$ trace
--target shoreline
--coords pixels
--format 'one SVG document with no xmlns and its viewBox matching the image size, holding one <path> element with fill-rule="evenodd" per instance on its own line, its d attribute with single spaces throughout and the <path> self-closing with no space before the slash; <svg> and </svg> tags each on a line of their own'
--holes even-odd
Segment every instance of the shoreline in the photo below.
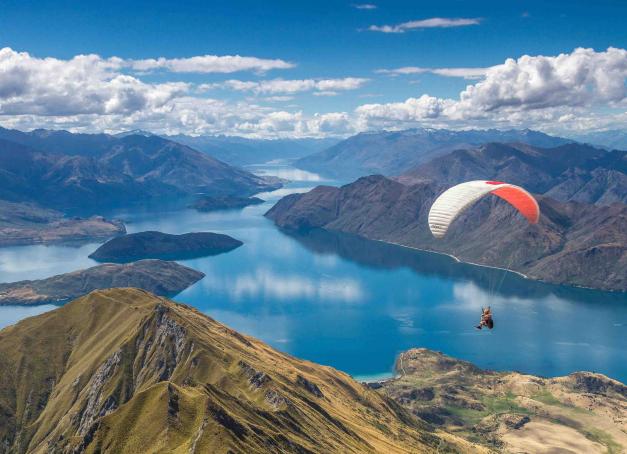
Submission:
<svg viewBox="0 0 627 454">
<path fill-rule="evenodd" d="M 567 283 L 558 283 L 531 277 L 521 272 L 511 269 L 462 260 L 452 254 L 444 252 L 420 248 L 406 245 L 399 243 L 383 240 L 370 238 L 354 234 L 359 237 L 364 239 L 397 246 L 422 252 L 432 253 L 447 256 L 453 259 L 458 263 L 493 269 L 500 270 L 516 274 L 525 279 L 532 281 L 551 285 L 562 286 L 594 291 L 596 292 L 619 293 L 627 293 L 627 291 L 623 290 L 604 289 L 600 288 Z M 351 232 L 346 232 L 338 231 L 342 233 L 349 233 Z"/>
<path fill-rule="evenodd" d="M 516 274 L 525 279 L 534 280 L 541 282 L 545 282 L 538 279 L 534 279 L 523 273 L 512 269 L 489 265 L 474 262 L 466 261 L 462 260 L 454 255 L 449 253 L 420 248 L 399 243 L 395 242 L 377 239 L 362 237 L 363 238 L 370 240 L 393 245 L 410 249 L 423 252 L 432 253 L 438 254 L 447 256 L 453 259 L 458 263 L 468 264 L 470 265 L 493 269 L 505 271 Z M 585 288 L 590 288 L 588 287 L 582 287 Z"/>
</svg>

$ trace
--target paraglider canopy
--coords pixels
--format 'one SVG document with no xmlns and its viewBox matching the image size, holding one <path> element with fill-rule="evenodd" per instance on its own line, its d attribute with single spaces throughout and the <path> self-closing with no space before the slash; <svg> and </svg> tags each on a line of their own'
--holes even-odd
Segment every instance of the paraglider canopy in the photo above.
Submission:
<svg viewBox="0 0 627 454">
<path fill-rule="evenodd" d="M 488 194 L 493 194 L 505 200 L 517 209 L 530 223 L 534 224 L 538 222 L 540 214 L 538 203 L 532 195 L 523 188 L 508 183 L 496 181 L 477 180 L 459 184 L 448 189 L 437 198 L 431 207 L 428 218 L 428 222 L 431 232 L 437 239 L 444 236 L 453 220 L 466 209 L 482 197 Z"/>
</svg>

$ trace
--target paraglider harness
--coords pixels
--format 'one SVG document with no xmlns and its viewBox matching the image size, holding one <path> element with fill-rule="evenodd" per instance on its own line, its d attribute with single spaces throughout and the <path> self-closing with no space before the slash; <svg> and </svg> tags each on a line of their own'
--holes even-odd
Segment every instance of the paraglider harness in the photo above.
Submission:
<svg viewBox="0 0 627 454">
<path fill-rule="evenodd" d="M 479 325 L 476 326 L 477 329 L 481 330 L 484 325 L 490 329 L 494 328 L 494 323 L 492 317 L 491 309 L 489 305 L 486 309 L 482 307 L 482 314 L 481 319 Z"/>
</svg>

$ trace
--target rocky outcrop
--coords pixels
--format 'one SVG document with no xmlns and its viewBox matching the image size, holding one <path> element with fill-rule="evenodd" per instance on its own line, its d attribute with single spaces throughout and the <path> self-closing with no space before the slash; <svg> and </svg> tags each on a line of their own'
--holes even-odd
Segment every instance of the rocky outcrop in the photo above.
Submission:
<svg viewBox="0 0 627 454">
<path fill-rule="evenodd" d="M 93 216 L 89 218 L 65 217 L 59 212 L 30 204 L 13 203 L 0 200 L 0 247 L 31 244 L 45 244 L 61 242 L 82 242 L 108 238 L 125 233 L 125 226 L 120 220 L 108 220 L 99 216 Z"/>
<path fill-rule="evenodd" d="M 115 287 L 134 287 L 144 289 L 159 295 L 172 296 L 178 293 L 204 277 L 203 273 L 173 262 L 157 260 L 142 260 L 128 264 L 105 264 L 44 279 L 0 284 L 0 305 L 31 305 L 51 303 L 55 304 L 64 302 L 84 295 L 94 290 Z"/>
<path fill-rule="evenodd" d="M 247 206 L 261 204 L 265 201 L 257 197 L 238 197 L 234 196 L 212 197 L 207 196 L 200 198 L 193 203 L 192 207 L 199 211 L 204 212 L 231 209 L 240 209 Z"/>
<path fill-rule="evenodd" d="M 421 183 L 409 186 L 380 176 L 369 176 L 340 188 L 320 186 L 305 194 L 294 194 L 281 199 L 266 215 L 280 227 L 290 230 L 303 230 L 319 228 L 355 234 L 367 238 L 428 250 L 451 254 L 463 261 L 507 268 L 521 272 L 531 278 L 556 283 L 622 291 L 627 290 L 627 219 L 627 206 L 619 203 L 608 206 L 598 206 L 573 202 L 563 203 L 547 197 L 538 196 L 541 212 L 540 223 L 532 226 L 509 205 L 496 197 L 485 197 L 455 220 L 444 239 L 433 239 L 427 224 L 428 211 L 434 200 L 445 188 L 431 183 Z"/>
<path fill-rule="evenodd" d="M 35 452 L 221 452 L 246 453 L 379 453 L 450 452 L 488 452 L 483 448 L 450 434 L 432 431 L 430 426 L 411 415 L 390 399 L 353 380 L 341 372 L 277 352 L 262 342 L 235 332 L 195 310 L 135 289 L 112 289 L 92 293 L 57 310 L 24 321 L 0 331 L 0 452 L 16 454 Z"/>
<path fill-rule="evenodd" d="M 559 452 L 590 453 L 619 452 L 627 447 L 627 435 L 624 430 L 627 419 L 627 386 L 600 374 L 578 372 L 564 377 L 544 378 L 511 372 L 495 372 L 482 370 L 473 365 L 427 349 L 412 349 L 399 355 L 396 361 L 396 378 L 378 383 L 377 389 L 417 416 L 444 430 L 453 430 L 458 434 L 502 452 Z"/>
<path fill-rule="evenodd" d="M 121 236 L 114 238 L 102 245 L 88 257 L 98 261 L 121 263 L 144 259 L 181 260 L 218 254 L 230 251 L 242 245 L 242 242 L 227 235 L 208 232 L 197 232 L 178 235 L 152 231 L 145 231 Z"/>
</svg>

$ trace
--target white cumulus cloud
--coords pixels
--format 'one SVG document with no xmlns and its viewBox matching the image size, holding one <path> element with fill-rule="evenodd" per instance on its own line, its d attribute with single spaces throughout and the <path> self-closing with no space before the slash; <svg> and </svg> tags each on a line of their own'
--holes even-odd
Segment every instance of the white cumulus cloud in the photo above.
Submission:
<svg viewBox="0 0 627 454">
<path fill-rule="evenodd" d="M 591 49 L 577 48 L 573 52 L 552 56 L 523 56 L 517 59 L 508 59 L 502 64 L 487 68 L 483 79 L 466 87 L 459 95 L 459 99 L 445 99 L 424 95 L 418 98 L 410 98 L 402 102 L 363 105 L 355 109 L 362 125 L 384 125 L 394 121 L 419 122 L 428 119 L 455 122 L 482 120 L 515 125 L 532 122 L 551 122 L 560 119 L 564 122 L 595 107 L 621 107 L 627 98 L 627 50 L 610 48 L 600 53 Z"/>
<path fill-rule="evenodd" d="M 96 55 L 79 55 L 67 60 L 52 58 L 36 58 L 25 52 L 17 52 L 9 48 L 2 48 L 0 52 L 0 114 L 20 115 L 25 114 L 50 115 L 102 114 L 127 113 L 145 109 L 157 109 L 188 89 L 188 84 L 177 82 L 151 84 L 143 82 L 135 77 L 117 72 L 123 63 L 117 58 L 104 59 Z"/>
<path fill-rule="evenodd" d="M 356 109 L 356 113 L 360 116 L 372 119 L 390 120 L 404 122 L 419 120 L 436 118 L 443 114 L 445 110 L 451 106 L 454 102 L 450 100 L 442 99 L 427 95 L 423 95 L 417 98 L 410 98 L 403 102 L 379 104 L 367 104 L 360 106 Z"/>
<path fill-rule="evenodd" d="M 468 86 L 460 95 L 458 109 L 468 112 L 476 110 L 487 112 L 503 108 L 514 108 L 523 110 L 567 106 L 580 106 L 603 103 L 615 103 L 625 99 L 627 91 L 625 83 L 627 76 L 627 51 L 623 49 L 609 48 L 603 52 L 597 52 L 592 49 L 577 48 L 571 53 L 566 53 L 555 56 L 523 56 L 517 59 L 507 59 L 505 63 L 489 68 L 483 81 Z"/>
<path fill-rule="evenodd" d="M 21 129 L 48 128 L 87 132 L 116 132 L 132 129 L 143 129 L 162 134 L 225 134 L 267 138 L 344 136 L 361 131 L 382 128 L 397 129 L 416 126 L 460 128 L 477 127 L 539 127 L 544 131 L 557 133 L 561 130 L 582 131 L 598 128 L 623 128 L 627 117 L 627 50 L 615 48 L 599 51 L 581 48 L 555 56 L 524 56 L 487 68 L 432 68 L 419 66 L 385 70 L 389 74 L 416 74 L 428 72 L 451 77 L 483 77 L 470 83 L 456 96 L 445 98 L 419 92 L 406 99 L 393 102 L 363 104 L 348 112 L 309 112 L 297 105 L 277 105 L 272 103 L 289 101 L 294 94 L 306 92 L 323 97 L 364 87 L 370 79 L 356 77 L 287 79 L 227 80 L 197 85 L 175 81 L 149 82 L 123 59 L 117 57 L 105 58 L 95 55 L 78 55 L 70 59 L 42 58 L 5 48 L 0 50 L 0 125 Z M 217 89 L 246 93 L 244 99 L 214 99 L 210 93 Z M 410 87 L 412 91 L 420 90 L 420 86 Z"/>
</svg>

